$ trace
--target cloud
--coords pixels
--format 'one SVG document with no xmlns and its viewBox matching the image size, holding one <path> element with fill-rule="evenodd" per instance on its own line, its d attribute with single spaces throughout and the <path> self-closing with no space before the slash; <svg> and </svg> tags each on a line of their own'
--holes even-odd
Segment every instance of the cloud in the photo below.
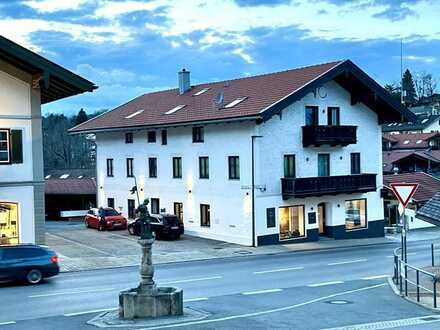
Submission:
<svg viewBox="0 0 440 330">
<path fill-rule="evenodd" d="M 52 13 L 60 11 L 69 10 L 75 10 L 79 9 L 81 5 L 86 4 L 87 0 L 30 0 L 22 2 L 23 4 L 36 10 L 43 13 Z"/>
<path fill-rule="evenodd" d="M 128 0 L 130 1 L 109 1 L 101 2 L 101 5 L 95 10 L 94 15 L 95 17 L 111 19 L 114 19 L 121 15 L 141 11 L 153 11 L 160 8 L 164 5 L 164 1 L 156 0 L 146 2 L 140 1 Z"/>
<path fill-rule="evenodd" d="M 105 84 L 123 83 L 132 82 L 136 80 L 137 74 L 127 70 L 121 69 L 114 69 L 106 70 L 95 67 L 89 64 L 79 64 L 76 69 L 76 73 L 98 84 L 98 85 Z"/>
<path fill-rule="evenodd" d="M 402 59 L 415 62 L 419 62 L 427 64 L 429 64 L 433 63 L 437 61 L 436 57 L 430 56 L 423 56 L 411 55 L 407 55 L 402 57 L 404 58 Z"/>
<path fill-rule="evenodd" d="M 254 64 L 255 62 L 253 58 L 248 54 L 247 54 L 243 48 L 237 48 L 232 51 L 233 54 L 240 56 L 243 60 L 249 64 Z"/>
</svg>

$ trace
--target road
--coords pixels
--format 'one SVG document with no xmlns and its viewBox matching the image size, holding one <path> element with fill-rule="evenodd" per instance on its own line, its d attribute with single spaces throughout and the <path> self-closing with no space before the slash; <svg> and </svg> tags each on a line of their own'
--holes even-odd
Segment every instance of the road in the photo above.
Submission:
<svg viewBox="0 0 440 330">
<path fill-rule="evenodd" d="M 434 313 L 395 296 L 386 283 L 386 277 L 392 273 L 392 250 L 400 245 L 396 243 L 348 249 L 255 256 L 247 256 L 204 261 L 178 263 L 156 266 L 156 278 L 160 285 L 169 285 L 183 288 L 185 305 L 211 313 L 206 320 L 183 327 L 190 329 L 246 329 L 250 327 L 260 329 L 275 328 L 316 329 L 336 328 L 343 326 L 397 320 L 408 329 L 440 329 L 440 319 L 422 319 Z M 37 286 L 21 286 L 1 285 L 0 290 L 0 327 L 7 329 L 59 329 L 60 323 L 64 329 L 95 328 L 84 323 L 100 312 L 113 309 L 117 306 L 117 294 L 123 289 L 136 286 L 138 282 L 138 269 L 134 267 L 121 268 L 71 273 L 64 273 Z M 417 266 L 430 264 L 429 243 L 425 241 L 410 242 L 408 259 Z"/>
</svg>

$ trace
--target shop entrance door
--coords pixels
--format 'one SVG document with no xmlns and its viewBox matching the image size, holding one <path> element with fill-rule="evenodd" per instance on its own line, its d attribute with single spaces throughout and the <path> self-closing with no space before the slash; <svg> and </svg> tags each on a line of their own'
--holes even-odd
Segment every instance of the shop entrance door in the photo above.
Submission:
<svg viewBox="0 0 440 330">
<path fill-rule="evenodd" d="M 317 212 L 319 228 L 319 235 L 325 235 L 325 218 L 326 214 L 325 203 L 319 203 L 318 206 Z"/>
</svg>

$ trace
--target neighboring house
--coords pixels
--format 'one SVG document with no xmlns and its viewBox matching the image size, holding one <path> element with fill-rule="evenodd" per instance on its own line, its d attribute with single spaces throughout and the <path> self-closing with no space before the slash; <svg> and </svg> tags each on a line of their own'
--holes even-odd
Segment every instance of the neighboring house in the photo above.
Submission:
<svg viewBox="0 0 440 330">
<path fill-rule="evenodd" d="M 46 215 L 46 220 L 66 220 L 83 216 L 88 211 L 90 207 L 96 207 L 96 179 L 94 170 L 76 169 L 70 169 L 66 170 L 55 170 L 45 171 L 45 193 Z"/>
<path fill-rule="evenodd" d="M 382 137 L 380 124 L 398 120 L 403 116 L 414 121 L 414 116 L 365 73 L 350 61 L 346 60 L 257 76 L 191 86 L 189 72 L 184 70 L 178 73 L 179 88 L 146 94 L 72 129 L 71 133 L 96 133 L 97 155 L 98 205 L 105 206 L 111 202 L 129 217 L 133 217 L 137 201 L 129 192 L 136 176 L 140 198 L 150 197 L 152 213 L 158 213 L 162 208 L 183 218 L 186 233 L 199 236 L 247 245 L 290 243 L 317 240 L 321 234 L 338 239 L 382 236 L 384 232 L 383 203 L 379 192 L 382 182 L 381 141 Z"/>
<path fill-rule="evenodd" d="M 413 133 L 391 134 L 383 134 L 382 142 L 383 154 L 383 170 L 384 174 L 397 173 L 418 172 L 420 171 L 432 173 L 436 173 L 440 172 L 440 133 Z"/>
<path fill-rule="evenodd" d="M 385 226 L 390 227 L 395 227 L 399 222 L 400 217 L 398 211 L 399 202 L 391 189 L 391 183 L 415 183 L 419 184 L 418 188 L 407 207 L 405 212 L 405 216 L 410 229 L 422 228 L 431 226 L 430 224 L 419 220 L 416 216 L 417 211 L 440 190 L 440 180 L 426 173 L 420 172 L 416 172 L 414 173 L 410 173 L 387 175 L 383 175 L 383 183 L 384 189 L 382 194 L 384 198 L 384 204 Z"/>
<path fill-rule="evenodd" d="M 416 217 L 433 225 L 438 226 L 440 227 L 440 192 L 437 192 L 434 196 L 417 211 L 416 216 Z"/>
<path fill-rule="evenodd" d="M 44 241 L 44 192 L 41 113 L 41 105 L 67 97 L 95 89 L 94 84 L 50 61 L 0 36 L 0 244 L 29 243 L 40 243 Z"/>
<path fill-rule="evenodd" d="M 382 131 L 385 133 L 397 134 L 406 133 L 427 133 L 440 132 L 440 115 L 436 113 L 434 114 L 421 114 L 417 115 L 417 120 L 410 122 L 399 122 L 389 123 L 382 126 Z"/>
</svg>

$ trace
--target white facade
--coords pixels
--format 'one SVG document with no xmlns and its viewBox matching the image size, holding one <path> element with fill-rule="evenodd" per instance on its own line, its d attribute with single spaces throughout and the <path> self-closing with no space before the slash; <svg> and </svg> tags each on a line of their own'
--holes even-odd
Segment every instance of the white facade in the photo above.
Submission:
<svg viewBox="0 0 440 330">
<path fill-rule="evenodd" d="M 43 202 L 44 198 L 43 166 L 42 153 L 40 99 L 39 91 L 31 88 L 32 76 L 0 61 L 0 131 L 11 137 L 12 131 L 17 131 L 21 136 L 22 159 L 17 162 L 11 161 L 7 163 L 0 164 L 0 205 L 3 205 L 3 212 L 0 212 L 0 243 L 4 244 L 15 243 L 34 243 L 39 240 L 38 223 L 44 220 Z M 11 154 L 13 147 L 11 143 L 8 147 Z"/>
<path fill-rule="evenodd" d="M 246 121 L 204 125 L 204 143 L 192 143 L 192 126 L 167 128 L 167 145 L 161 145 L 161 129 L 156 130 L 156 143 L 147 143 L 147 130 L 104 132 L 97 133 L 98 206 L 106 206 L 108 198 L 114 198 L 116 208 L 128 216 L 128 199 L 137 199 L 128 192 L 134 185 L 134 179 L 126 177 L 126 158 L 134 158 L 134 174 L 137 178 L 140 198 L 160 198 L 160 208 L 165 208 L 167 213 L 173 213 L 174 202 L 183 203 L 183 216 L 186 232 L 193 235 L 247 245 L 252 245 L 252 224 L 251 173 L 252 169 L 251 136 L 262 136 L 255 139 L 255 184 L 260 189 L 255 189 L 255 240 L 262 244 L 277 243 L 280 230 L 280 208 L 285 206 L 304 205 L 305 234 L 296 240 L 317 239 L 319 223 L 308 220 L 308 213 L 316 212 L 319 203 L 325 203 L 325 226 L 331 229 L 336 239 L 335 228 L 345 231 L 346 217 L 345 201 L 357 199 L 366 199 L 366 226 L 338 237 L 370 237 L 378 234 L 383 236 L 383 204 L 379 193 L 382 183 L 381 131 L 376 113 L 360 103 L 351 106 L 349 93 L 334 82 L 330 82 L 321 87 L 321 93 L 311 93 L 283 110 L 281 116 L 275 115 L 268 121 L 258 124 L 254 121 Z M 350 153 L 360 153 L 361 173 L 377 174 L 376 191 L 361 193 L 282 200 L 280 179 L 284 176 L 283 155 L 295 154 L 296 178 L 319 176 L 317 158 L 319 153 L 330 153 L 330 175 L 350 175 Z M 301 128 L 305 123 L 305 106 L 319 106 L 319 124 L 327 125 L 327 107 L 340 107 L 340 125 L 357 125 L 357 143 L 346 146 L 320 147 L 303 147 Z M 228 156 L 240 156 L 240 180 L 228 180 Z M 183 167 L 183 179 L 172 179 L 172 157 L 182 157 Z M 200 219 L 200 204 L 210 204 L 210 227 L 202 227 Z M 199 157 L 209 157 L 209 179 L 199 179 Z M 157 157 L 157 178 L 148 178 L 148 157 Z M 267 208 L 275 208 L 275 226 L 268 228 L 266 218 Z M 113 177 L 107 176 L 106 159 L 113 159 Z M 133 144 L 125 143 L 125 132 L 133 132 Z M 295 237 L 286 241 L 296 241 Z"/>
</svg>

